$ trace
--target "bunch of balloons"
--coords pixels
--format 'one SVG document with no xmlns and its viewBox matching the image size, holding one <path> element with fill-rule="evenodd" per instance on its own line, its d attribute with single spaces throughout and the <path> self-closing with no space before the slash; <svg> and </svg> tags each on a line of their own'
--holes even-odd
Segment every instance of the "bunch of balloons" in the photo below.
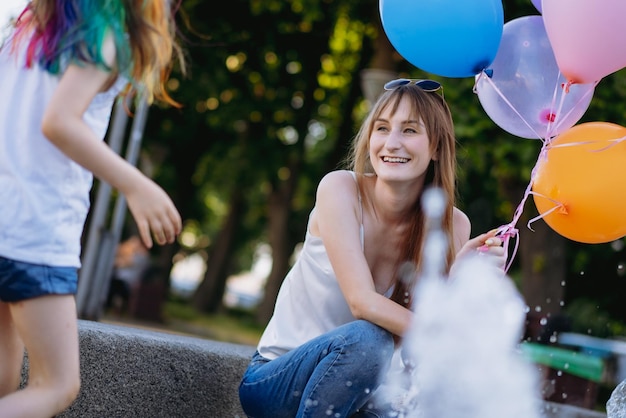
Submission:
<svg viewBox="0 0 626 418">
<path fill-rule="evenodd" d="M 531 194 L 542 219 L 559 234 L 572 240 L 585 243 L 604 243 L 626 236 L 626 194 L 621 191 L 626 180 L 626 128 L 612 123 L 594 122 L 576 125 L 589 107 L 596 87 L 603 78 L 626 67 L 626 39 L 618 30 L 626 13 L 626 0 L 554 0 L 530 0 L 540 14 L 517 18 L 504 23 L 502 0 L 380 0 L 380 16 L 386 35 L 399 54 L 412 64 L 426 72 L 446 77 L 475 77 L 474 89 L 485 112 L 499 127 L 515 136 L 542 141 L 542 148 L 525 195 L 515 216 Z M 517 218 L 508 226 L 513 229 Z"/>
</svg>

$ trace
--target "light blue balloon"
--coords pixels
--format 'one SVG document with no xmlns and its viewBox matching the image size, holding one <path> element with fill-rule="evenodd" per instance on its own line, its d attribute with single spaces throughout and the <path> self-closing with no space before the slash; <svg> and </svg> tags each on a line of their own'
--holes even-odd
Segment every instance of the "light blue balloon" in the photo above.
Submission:
<svg viewBox="0 0 626 418">
<path fill-rule="evenodd" d="M 531 139 L 543 139 L 555 136 L 570 128 L 583 116 L 590 104 L 595 88 L 595 84 L 573 84 L 566 92 L 561 86 L 568 81 L 560 72 L 541 16 L 536 15 L 520 17 L 505 23 L 500 48 L 489 70 L 492 75 L 489 79 L 484 73 L 477 77 L 475 89 L 484 110 L 491 119 L 504 130 L 516 136 Z"/>
<path fill-rule="evenodd" d="M 504 22 L 503 6 L 501 0 L 380 0 L 379 5 L 381 19 L 384 31 L 397 52 L 413 65 L 429 73 L 447 77 L 469 77 L 477 74 L 490 65 L 496 55 L 502 34 Z"/>
</svg>

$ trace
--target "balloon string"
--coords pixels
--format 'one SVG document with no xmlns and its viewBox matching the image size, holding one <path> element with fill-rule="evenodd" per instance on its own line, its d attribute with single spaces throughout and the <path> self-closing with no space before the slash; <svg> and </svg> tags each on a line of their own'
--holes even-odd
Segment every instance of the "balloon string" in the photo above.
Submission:
<svg viewBox="0 0 626 418">
<path fill-rule="evenodd" d="M 521 201 L 515 210 L 514 215 L 510 223 L 500 226 L 497 230 L 496 235 L 502 237 L 504 240 L 504 247 L 508 249 L 510 239 L 514 237 L 516 238 L 514 249 L 508 259 L 504 272 L 508 272 L 516 256 L 519 246 L 519 230 L 515 227 L 517 224 L 523 212 L 523 209 L 530 195 L 533 194 L 532 189 L 537 173 L 539 162 L 543 159 L 547 158 L 547 150 L 550 142 L 547 140 L 542 140 L 542 146 L 536 163 L 531 172 L 531 177 Z M 532 230 L 529 225 L 527 226 Z"/>
<path fill-rule="evenodd" d="M 532 191 L 532 189 L 536 178 L 538 165 L 541 160 L 547 158 L 547 150 L 551 146 L 553 127 L 558 127 L 576 107 L 575 105 L 564 117 L 559 118 L 564 105 L 565 96 L 569 91 L 571 83 L 566 83 L 560 85 L 564 92 L 561 96 L 557 112 L 555 114 L 555 120 L 548 118 L 548 125 L 545 138 L 537 133 L 495 84 L 488 74 L 483 70 L 477 77 L 472 91 L 477 94 L 477 84 L 481 79 L 485 79 L 499 96 L 512 110 L 522 121 L 542 142 L 542 146 L 536 163 L 531 172 L 530 180 L 526 188 L 521 201 L 515 211 L 511 222 L 498 228 L 496 234 L 504 240 L 503 245 L 508 253 L 508 248 L 511 238 L 516 238 L 514 248 L 509 258 L 505 267 L 505 272 L 508 272 L 517 253 L 519 246 L 519 230 L 515 227 L 519 221 L 526 203 L 530 195 L 539 195 Z M 531 224 L 540 219 L 557 210 L 565 210 L 565 206 L 561 203 L 545 197 L 555 203 L 555 207 L 544 213 L 530 220 L 527 224 L 528 228 L 533 231 Z M 560 76 L 559 72 L 553 93 L 551 109 L 554 109 L 557 99 L 559 85 L 558 80 Z M 581 103 L 584 98 L 593 92 L 598 82 L 596 82 L 578 99 L 577 105 Z M 626 136 L 615 141 L 626 140 Z"/>
<path fill-rule="evenodd" d="M 604 142 L 610 142 L 610 144 L 603 147 L 599 149 L 594 150 L 590 150 L 590 152 L 598 152 L 607 150 L 620 143 L 626 141 L 626 136 L 621 137 L 613 139 L 589 140 L 575 142 L 566 143 L 551 145 L 548 147 L 552 149 L 556 148 L 560 148 L 581 145 L 585 145 L 596 144 Z"/>
<path fill-rule="evenodd" d="M 557 78 L 554 86 L 552 100 L 550 106 L 550 113 L 548 117 L 548 123 L 545 137 L 539 139 L 547 139 L 552 137 L 553 128 L 555 125 L 558 129 L 557 119 L 560 122 L 559 116 L 563 108 L 565 96 L 563 93 L 561 96 L 559 106 L 556 112 L 552 113 L 552 109 L 555 109 L 555 104 L 557 100 L 558 90 L 559 83 L 558 82 L 560 76 L 560 72 L 557 72 Z M 553 120 L 552 115 L 555 115 Z"/>
<path fill-rule="evenodd" d="M 569 92 L 570 85 L 566 83 L 559 84 L 559 79 L 562 73 L 558 72 L 552 99 L 551 109 L 555 108 L 556 97 L 559 87 L 565 92 L 560 97 L 560 101 L 558 109 L 554 115 L 554 122 L 550 117 L 548 120 L 548 126 L 546 138 L 554 137 L 552 127 L 555 126 L 557 130 L 560 126 L 568 117 L 582 102 L 586 98 L 593 93 L 598 82 L 592 84 L 586 84 L 587 88 L 582 95 L 578 99 L 574 106 L 571 107 L 568 112 L 561 116 L 563 109 L 566 96 Z"/>
<path fill-rule="evenodd" d="M 549 200 L 555 204 L 552 208 L 545 212 L 533 218 L 528 221 L 527 226 L 530 230 L 534 232 L 534 231 L 530 225 L 538 220 L 543 218 L 557 210 L 559 211 L 559 213 L 567 214 L 567 208 L 563 203 L 550 198 L 542 194 L 531 191 L 530 194 L 542 197 Z"/>
<path fill-rule="evenodd" d="M 592 95 L 598 83 L 598 80 L 592 84 L 585 84 L 588 88 L 584 93 L 578 100 L 575 105 L 571 107 L 569 111 L 562 117 L 557 125 L 557 128 L 560 127 L 560 123 L 568 117 L 580 104 L 585 99 L 589 96 Z M 561 84 L 561 88 L 566 92 L 561 97 L 561 102 L 558 113 L 556 115 L 556 120 L 559 120 L 559 116 L 562 110 L 565 97 L 569 92 L 569 84 Z M 558 81 L 556 86 L 555 84 L 555 91 L 558 86 Z M 559 76 L 561 74 L 559 71 Z"/>
</svg>

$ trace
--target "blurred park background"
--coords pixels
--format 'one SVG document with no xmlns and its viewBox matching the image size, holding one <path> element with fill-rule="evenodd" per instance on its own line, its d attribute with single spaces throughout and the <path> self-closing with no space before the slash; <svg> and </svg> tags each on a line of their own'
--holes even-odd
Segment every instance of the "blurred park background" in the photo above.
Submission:
<svg viewBox="0 0 626 418">
<path fill-rule="evenodd" d="M 230 1 L 217 11 L 210 1 L 183 1 L 178 21 L 192 70 L 186 78 L 175 73 L 169 85 L 172 95 L 185 106 L 181 109 L 153 106 L 148 113 L 139 165 L 163 185 L 174 198 L 186 224 L 177 244 L 152 251 L 153 262 L 163 267 L 163 276 L 153 279 L 167 284 L 169 296 L 200 313 L 216 314 L 242 307 L 261 328 L 271 315 L 276 293 L 303 238 L 308 215 L 314 203 L 315 185 L 325 173 L 341 166 L 350 142 L 369 105 L 366 95 L 369 69 L 379 70 L 387 80 L 395 75 L 441 80 L 456 123 L 459 165 L 458 206 L 471 217 L 474 235 L 510 222 L 522 198 L 541 146 L 539 141 L 515 137 L 498 127 L 484 112 L 473 90 L 474 78 L 445 78 L 422 72 L 399 56 L 387 40 L 380 24 L 378 0 Z M 626 317 L 626 250 L 623 239 L 604 244 L 580 244 L 562 237 L 541 221 L 534 222 L 532 232 L 525 224 L 538 213 L 530 198 L 519 223 L 519 248 L 510 271 L 532 311 L 542 316 L 567 314 L 575 331 L 603 337 L 623 334 Z M 620 71 L 603 79 L 581 121 L 609 121 L 624 124 L 626 112 L 626 73 Z M 538 13 L 529 0 L 505 0 L 505 21 Z M 428 38 L 419 47 L 428 50 Z M 416 24 L 428 16 L 416 16 Z M 180 262 L 171 275 L 170 266 Z"/>
<path fill-rule="evenodd" d="M 98 314 L 88 319 L 118 321 L 164 328 L 225 341 L 254 344 L 272 313 L 276 295 L 304 236 L 308 215 L 313 206 L 316 184 L 326 172 L 342 167 L 346 151 L 373 98 L 367 90 L 397 76 L 441 80 L 456 126 L 458 146 L 458 205 L 472 220 L 472 235 L 509 223 L 521 202 L 542 142 L 513 136 L 497 126 L 486 114 L 473 90 L 474 78 L 447 78 L 423 72 L 403 59 L 389 43 L 381 26 L 378 0 L 233 0 L 220 4 L 206 0 L 183 0 L 177 19 L 190 70 L 186 77 L 176 69 L 167 87 L 174 98 L 184 105 L 181 109 L 158 105 L 149 107 L 136 164 L 164 187 L 173 198 L 184 219 L 184 230 L 175 244 L 148 251 L 148 266 L 130 288 L 113 295 Z M 570 331 L 603 338 L 626 336 L 626 241 L 622 239 L 602 244 L 584 244 L 565 239 L 540 220 L 527 229 L 526 223 L 538 214 L 532 199 L 527 200 L 519 224 L 518 248 L 510 272 L 529 306 L 529 326 L 551 320 Z M 621 70 L 603 79 L 581 121 L 626 122 L 626 72 Z M 530 0 L 504 0 L 505 22 L 523 16 L 539 14 Z M 136 233 L 128 215 L 115 241 L 125 242 Z M 423 39 L 418 47 L 428 52 L 429 39 Z M 415 16 L 416 25 L 429 16 Z M 113 191 L 110 209 L 112 214 L 116 196 Z M 94 199 L 101 185 L 95 182 Z"/>
</svg>

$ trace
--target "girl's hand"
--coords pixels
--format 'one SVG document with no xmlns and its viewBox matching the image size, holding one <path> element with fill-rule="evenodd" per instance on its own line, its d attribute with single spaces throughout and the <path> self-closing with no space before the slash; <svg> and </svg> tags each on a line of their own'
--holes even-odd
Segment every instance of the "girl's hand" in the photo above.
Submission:
<svg viewBox="0 0 626 418">
<path fill-rule="evenodd" d="M 139 186 L 131 188 L 125 195 L 128 202 L 128 206 L 136 222 L 141 239 L 148 249 L 153 246 L 152 236 L 158 245 L 162 245 L 173 242 L 182 229 L 182 223 L 180 215 L 170 198 L 164 190 L 150 179 L 145 176 Z"/>
</svg>

